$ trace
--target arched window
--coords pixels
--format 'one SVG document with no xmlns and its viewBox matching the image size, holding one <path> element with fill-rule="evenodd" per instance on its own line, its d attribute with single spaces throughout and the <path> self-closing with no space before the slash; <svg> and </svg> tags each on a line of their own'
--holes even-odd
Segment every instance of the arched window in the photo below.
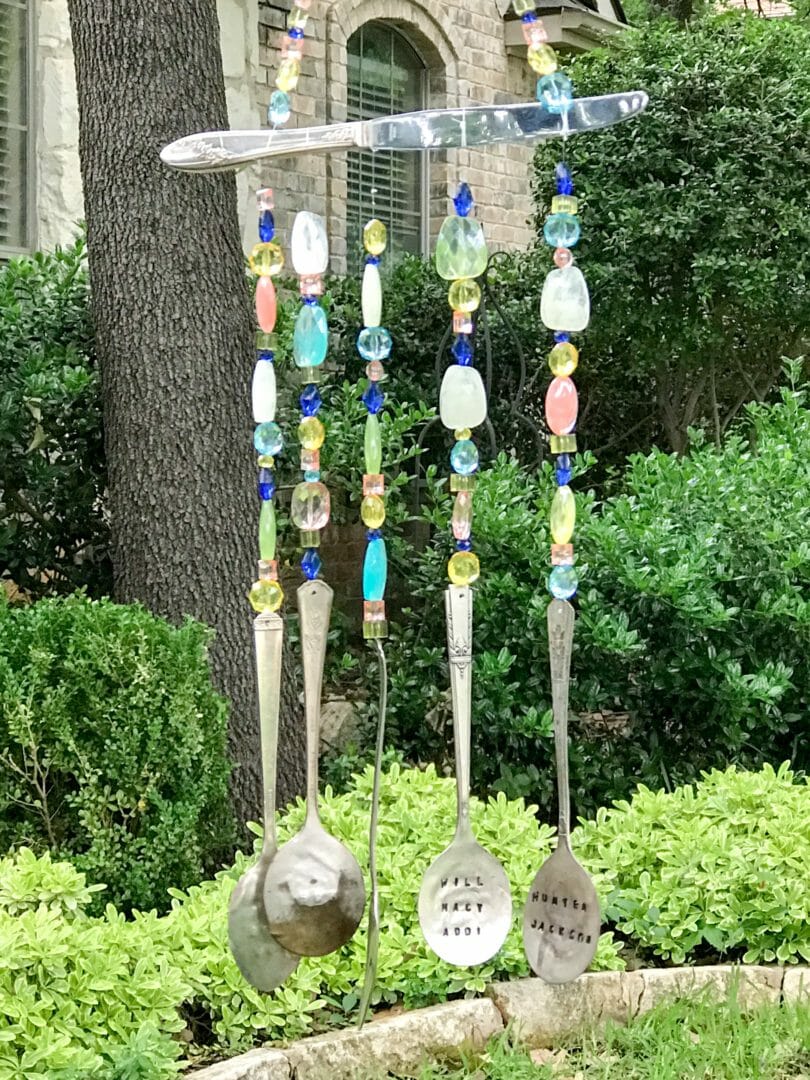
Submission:
<svg viewBox="0 0 810 1080">
<path fill-rule="evenodd" d="M 350 263 L 355 261 L 361 248 L 363 226 L 373 215 L 382 218 L 389 228 L 389 251 L 394 255 L 403 252 L 423 254 L 427 247 L 427 154 L 359 151 L 348 154 L 347 231 L 348 256 Z M 366 119 L 389 114 L 417 110 L 426 107 L 427 70 L 420 56 L 399 30 L 383 22 L 368 22 L 350 37 L 348 44 L 348 85 L 347 108 L 349 120 Z"/>
</svg>

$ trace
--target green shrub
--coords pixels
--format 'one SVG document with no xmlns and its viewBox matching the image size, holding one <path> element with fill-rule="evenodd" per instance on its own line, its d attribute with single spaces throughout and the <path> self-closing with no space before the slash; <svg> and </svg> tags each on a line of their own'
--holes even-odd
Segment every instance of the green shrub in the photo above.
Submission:
<svg viewBox="0 0 810 1080">
<path fill-rule="evenodd" d="M 640 788 L 630 803 L 619 803 L 613 810 L 599 809 L 594 820 L 581 825 L 575 836 L 577 850 L 590 870 L 596 873 L 599 892 L 606 899 L 605 918 L 643 950 L 676 963 L 717 955 L 750 963 L 773 962 L 785 963 L 810 962 L 810 785 L 797 781 L 785 765 L 776 772 L 768 765 L 761 772 L 713 771 L 694 787 L 680 787 L 671 794 Z"/>
<path fill-rule="evenodd" d="M 79 594 L 68 598 L 45 599 L 25 608 L 0 602 L 0 850 L 27 845 L 70 861 L 93 882 L 107 885 L 105 897 L 123 909 L 169 906 L 168 888 L 193 883 L 220 855 L 230 836 L 226 798 L 228 769 L 225 753 L 226 704 L 211 687 L 206 652 L 210 631 L 190 621 L 177 630 L 140 607 L 93 601 Z"/>
</svg>

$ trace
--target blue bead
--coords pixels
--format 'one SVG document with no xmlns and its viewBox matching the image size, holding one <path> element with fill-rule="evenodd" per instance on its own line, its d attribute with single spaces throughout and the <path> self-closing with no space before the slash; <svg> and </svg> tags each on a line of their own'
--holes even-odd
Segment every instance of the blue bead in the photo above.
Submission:
<svg viewBox="0 0 810 1080">
<path fill-rule="evenodd" d="M 451 452 L 450 459 L 453 470 L 460 475 L 470 475 L 478 469 L 479 457 L 477 448 L 471 439 L 463 439 L 456 442 Z"/>
<path fill-rule="evenodd" d="M 268 110 L 268 122 L 273 126 L 285 125 L 291 116 L 291 105 L 289 95 L 281 90 L 277 90 L 272 94 Z"/>
<path fill-rule="evenodd" d="M 452 354 L 458 363 L 463 365 L 467 365 L 472 361 L 474 353 L 474 347 L 472 338 L 468 335 L 458 335 L 455 340 L 451 349 Z"/>
<path fill-rule="evenodd" d="M 261 212 L 259 216 L 259 228 L 258 226 L 259 237 L 262 242 L 269 242 L 273 240 L 275 233 L 275 226 L 273 214 L 271 210 L 267 209 Z"/>
<path fill-rule="evenodd" d="M 385 360 L 390 357 L 392 346 L 392 339 L 388 330 L 382 327 L 365 327 L 358 336 L 357 343 L 357 349 L 361 357 L 368 362 Z"/>
<path fill-rule="evenodd" d="M 257 352 L 257 360 L 264 361 L 272 363 L 274 360 L 274 353 L 272 350 L 260 349 Z"/>
<path fill-rule="evenodd" d="M 568 600 L 575 595 L 578 585 L 578 576 L 573 566 L 567 565 L 561 565 L 553 568 L 549 576 L 548 583 L 549 592 L 558 600 Z"/>
<path fill-rule="evenodd" d="M 317 578 L 320 572 L 322 565 L 322 561 L 317 549 L 311 548 L 307 548 L 301 560 L 301 568 L 308 580 L 313 580 Z"/>
<path fill-rule="evenodd" d="M 558 466 L 555 471 L 556 479 L 559 486 L 565 486 L 569 484 L 573 474 L 571 468 L 563 468 Z"/>
<path fill-rule="evenodd" d="M 554 341 L 557 343 L 564 343 L 570 341 L 570 334 L 566 332 L 556 332 L 554 335 Z"/>
<path fill-rule="evenodd" d="M 384 539 L 375 539 L 370 541 L 366 549 L 363 570 L 363 593 L 365 601 L 383 601 L 387 580 L 387 553 Z"/>
<path fill-rule="evenodd" d="M 303 389 L 299 397 L 299 401 L 302 414 L 307 417 L 317 415 L 322 405 L 322 401 L 317 384 L 307 384 Z"/>
<path fill-rule="evenodd" d="M 565 469 L 571 468 L 571 456 L 567 453 L 562 453 L 557 456 L 556 466 Z"/>
<path fill-rule="evenodd" d="M 289 37 L 295 39 L 303 39 L 304 35 L 304 30 L 300 27 L 291 27 L 287 32 Z"/>
<path fill-rule="evenodd" d="M 310 482 L 318 482 L 320 479 L 320 470 L 306 470 L 303 475 L 305 481 Z"/>
<path fill-rule="evenodd" d="M 323 363 L 328 349 L 328 325 L 325 311 L 317 303 L 313 304 L 304 303 L 298 311 L 293 336 L 293 347 L 295 363 L 300 367 L 318 366 Z"/>
<path fill-rule="evenodd" d="M 258 425 L 254 433 L 254 447 L 259 454 L 276 455 L 280 452 L 283 446 L 283 438 L 281 430 L 278 424 L 274 422 L 266 422 Z"/>
<path fill-rule="evenodd" d="M 454 205 L 457 215 L 464 217 L 468 216 L 474 206 L 474 199 L 470 188 L 468 182 L 462 182 L 453 200 Z"/>
<path fill-rule="evenodd" d="M 548 216 L 545 222 L 543 231 L 546 243 L 555 248 L 559 247 L 570 248 L 576 246 L 580 237 L 581 230 L 578 216 L 566 213 L 555 213 Z"/>
<path fill-rule="evenodd" d="M 276 489 L 275 477 L 271 469 L 261 468 L 259 471 L 257 486 L 259 497 L 264 501 L 272 499 Z"/>
<path fill-rule="evenodd" d="M 573 179 L 570 171 L 564 162 L 559 162 L 555 169 L 555 175 L 558 194 L 564 194 L 568 195 L 573 194 L 574 188 Z"/>
<path fill-rule="evenodd" d="M 366 263 L 372 265 L 380 265 L 381 260 L 380 256 L 372 255 L 368 255 L 366 259 Z"/>
<path fill-rule="evenodd" d="M 532 11 L 524 12 L 521 18 L 524 23 L 532 23 L 537 21 L 537 17 L 536 13 Z"/>
<path fill-rule="evenodd" d="M 380 412 L 384 404 L 385 399 L 385 395 L 378 382 L 371 381 L 362 396 L 362 400 L 371 414 L 376 414 Z"/>
<path fill-rule="evenodd" d="M 370 541 L 382 538 L 382 530 L 378 529 L 370 529 L 366 531 L 366 539 Z"/>
<path fill-rule="evenodd" d="M 311 306 L 316 306 L 319 302 L 317 296 L 306 296 L 302 298 L 304 304 Z"/>
<path fill-rule="evenodd" d="M 472 542 L 471 538 L 466 540 L 458 540 L 456 543 L 456 548 L 461 551 L 468 551 L 472 549 Z"/>
<path fill-rule="evenodd" d="M 549 113 L 556 114 L 562 114 L 567 112 L 573 104 L 573 86 L 570 79 L 561 72 L 554 72 L 539 79 L 537 85 L 537 99 L 544 104 Z"/>
</svg>

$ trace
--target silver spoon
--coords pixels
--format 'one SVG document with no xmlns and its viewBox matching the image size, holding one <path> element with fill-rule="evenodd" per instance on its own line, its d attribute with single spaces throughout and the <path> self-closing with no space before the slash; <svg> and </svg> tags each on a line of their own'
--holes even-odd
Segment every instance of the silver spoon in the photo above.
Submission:
<svg viewBox="0 0 810 1080">
<path fill-rule="evenodd" d="M 263 841 L 258 861 L 241 876 L 231 896 L 228 915 L 228 928 L 230 948 L 239 969 L 249 983 L 262 992 L 268 992 L 281 985 L 297 966 L 299 957 L 286 951 L 271 934 L 264 907 L 264 884 L 268 868 L 277 851 L 275 816 L 278 728 L 283 638 L 283 621 L 276 613 L 258 615 L 254 622 L 254 635 L 257 669 L 264 802 L 263 807 Z"/>
<path fill-rule="evenodd" d="M 570 846 L 570 806 L 568 764 L 568 696 L 575 611 L 567 601 L 552 600 L 547 612 L 551 672 L 559 814 L 557 847 L 538 872 L 531 887 L 524 911 L 523 934 L 525 951 L 532 970 L 549 984 L 561 984 L 574 980 L 590 966 L 597 948 L 601 929 L 601 919 L 597 895 L 591 879 L 573 855 Z"/>
<path fill-rule="evenodd" d="M 472 593 L 469 586 L 450 586 L 445 593 L 448 645 L 453 711 L 458 810 L 456 834 L 450 845 L 429 867 L 422 882 L 418 902 L 419 921 L 426 941 L 438 956 L 455 966 L 471 966 L 485 962 L 498 952 L 510 930 L 512 910 L 509 882 L 501 864 L 475 841 L 470 820 L 470 775 L 472 628 Z"/>
<path fill-rule="evenodd" d="M 318 816 L 318 762 L 322 681 L 333 592 L 323 580 L 302 583 L 298 590 L 307 735 L 307 808 L 304 826 L 298 834 L 280 849 L 267 872 L 264 894 L 265 907 L 271 931 L 283 947 L 299 955 L 318 956 L 333 952 L 349 940 L 359 925 L 365 904 L 365 891 L 362 873 L 356 859 L 348 849 L 324 830 Z"/>
</svg>

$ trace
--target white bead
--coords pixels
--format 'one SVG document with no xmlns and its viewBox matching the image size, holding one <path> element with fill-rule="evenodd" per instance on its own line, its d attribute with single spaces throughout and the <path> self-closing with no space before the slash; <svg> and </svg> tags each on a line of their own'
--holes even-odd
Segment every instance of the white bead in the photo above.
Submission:
<svg viewBox="0 0 810 1080">
<path fill-rule="evenodd" d="M 584 330 L 588 326 L 590 315 L 590 300 L 587 285 L 581 272 L 576 266 L 570 265 L 564 268 L 552 270 L 546 277 L 541 296 L 541 319 L 545 326 L 551 330 L 576 332 Z"/>
<path fill-rule="evenodd" d="M 252 384 L 252 400 L 253 418 L 256 423 L 263 423 L 275 420 L 277 395 L 276 388 L 276 379 L 274 363 L 266 360 L 258 360 L 255 366 Z"/>
<path fill-rule="evenodd" d="M 328 239 L 324 219 L 318 215 L 305 211 L 297 213 L 293 226 L 290 243 L 293 266 L 298 275 L 314 276 L 326 273 L 329 259 Z"/>
<path fill-rule="evenodd" d="M 381 325 L 382 311 L 382 288 L 378 264 L 366 263 L 363 275 L 361 292 L 363 321 L 365 327 L 377 327 Z"/>
<path fill-rule="evenodd" d="M 480 373 L 471 366 L 452 365 L 445 371 L 440 392 L 440 418 L 445 427 L 452 430 L 468 427 L 473 429 L 483 423 L 487 415 L 486 391 Z"/>
</svg>

